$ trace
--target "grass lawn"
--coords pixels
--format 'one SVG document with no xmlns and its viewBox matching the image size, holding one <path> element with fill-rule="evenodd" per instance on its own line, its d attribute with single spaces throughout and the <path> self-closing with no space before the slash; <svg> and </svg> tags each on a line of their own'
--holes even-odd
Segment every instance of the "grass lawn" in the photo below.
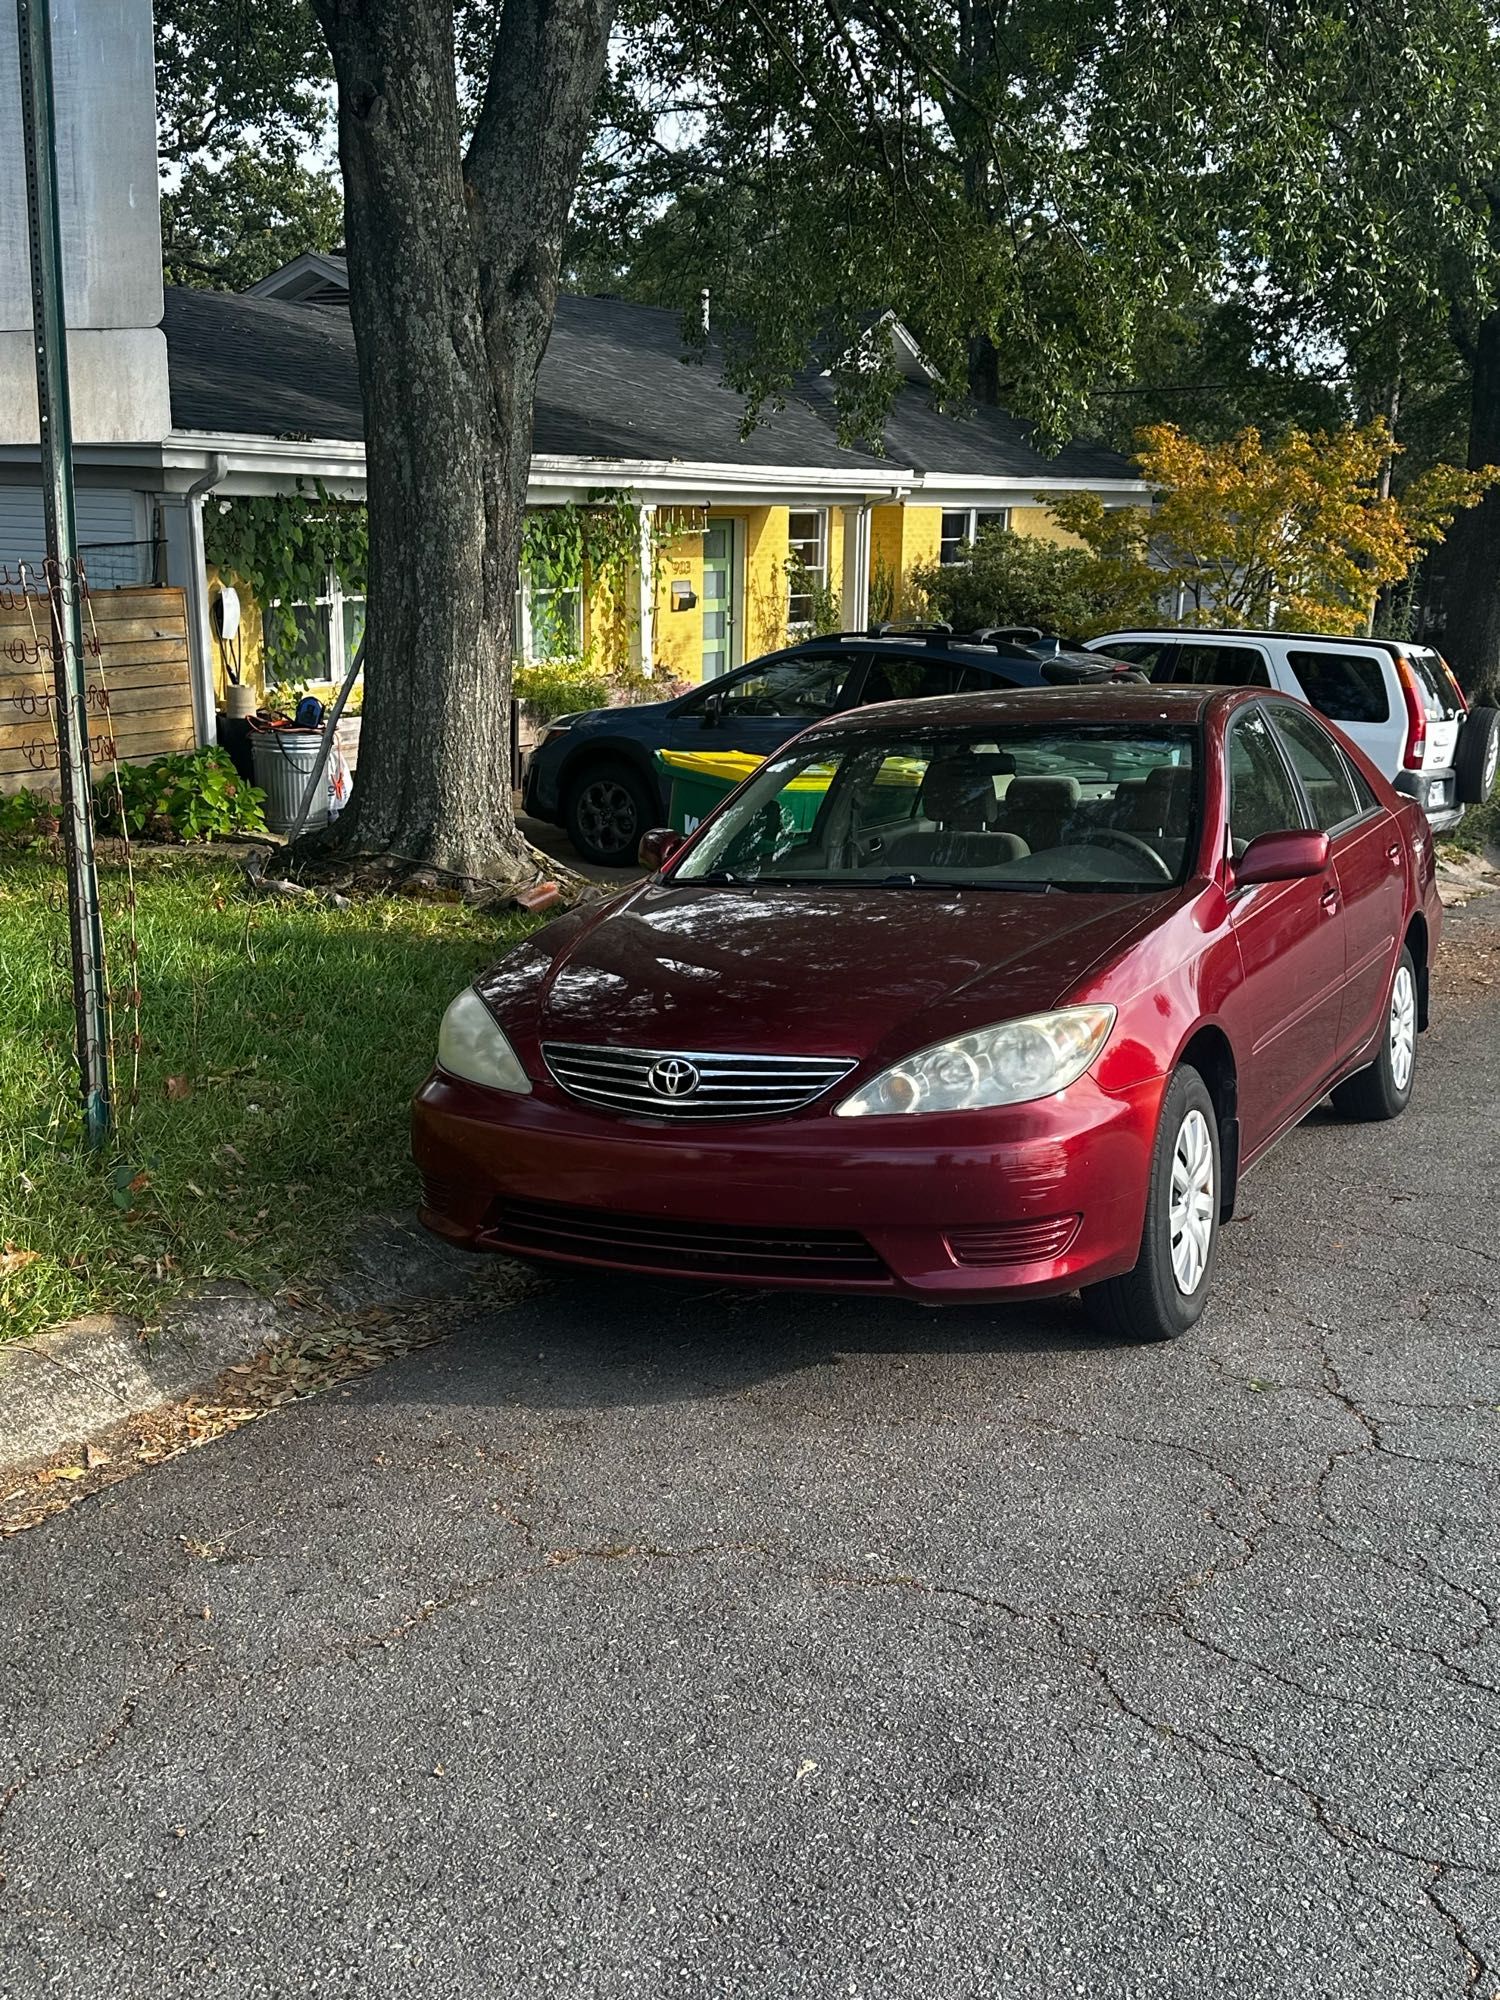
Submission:
<svg viewBox="0 0 1500 2000">
<path fill-rule="evenodd" d="M 441 1011 L 457 990 L 535 921 L 437 904 L 372 899 L 342 911 L 311 903 L 245 898 L 234 862 L 175 850 L 145 850 L 136 854 L 142 1043 L 138 1108 L 128 1108 L 130 1018 L 116 1013 L 118 1140 L 107 1158 L 91 1159 L 79 1145 L 62 864 L 46 856 L 0 851 L 0 1339 L 23 1337 L 84 1310 L 118 1310 L 150 1320 L 169 1293 L 201 1277 L 239 1277 L 263 1289 L 316 1272 L 364 1213 L 410 1202 L 414 1188 L 407 1143 L 407 1100 L 429 1065 Z M 100 871 L 117 988 L 124 985 L 124 873 L 111 866 Z"/>
</svg>

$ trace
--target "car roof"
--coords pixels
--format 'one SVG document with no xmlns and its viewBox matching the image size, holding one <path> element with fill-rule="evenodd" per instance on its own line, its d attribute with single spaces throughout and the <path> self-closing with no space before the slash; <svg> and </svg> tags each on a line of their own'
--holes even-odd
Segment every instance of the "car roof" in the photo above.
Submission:
<svg viewBox="0 0 1500 2000">
<path fill-rule="evenodd" d="M 1090 725 L 1117 723 L 1140 725 L 1152 723 L 1191 724 L 1200 721 L 1210 708 L 1231 706 L 1266 694 L 1266 690 L 1128 683 L 1102 686 L 1052 687 L 941 696 L 868 705 L 844 712 L 812 725 L 805 735 L 821 737 L 889 732 L 893 729 L 968 728 L 990 724 L 1072 723 Z"/>
<path fill-rule="evenodd" d="M 1179 628 L 1133 626 L 1119 628 L 1089 644 L 1102 648 L 1114 640 L 1144 638 L 1192 642 L 1200 639 L 1223 640 L 1278 640 L 1302 645 L 1309 643 L 1337 647 L 1353 645 L 1373 648 L 1392 654 L 1408 651 L 1429 652 L 1434 649 L 1424 643 L 1369 636 L 1364 634 L 1333 634 L 1270 628 L 1187 627 Z"/>
<path fill-rule="evenodd" d="M 982 665 L 1004 661 L 1021 662 L 1040 667 L 1045 657 L 1017 640 L 979 638 L 975 635 L 889 630 L 810 635 L 760 659 L 777 659 L 796 655 L 806 651 L 847 650 L 898 657 L 904 654 L 924 658 L 951 656 L 968 663 Z M 747 666 L 759 663 L 747 660 Z"/>
</svg>

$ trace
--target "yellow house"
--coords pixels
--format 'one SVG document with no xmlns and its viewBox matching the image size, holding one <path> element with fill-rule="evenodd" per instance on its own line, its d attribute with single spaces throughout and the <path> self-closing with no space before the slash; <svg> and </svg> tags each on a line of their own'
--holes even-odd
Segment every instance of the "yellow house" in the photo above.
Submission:
<svg viewBox="0 0 1500 2000">
<path fill-rule="evenodd" d="M 1046 458 L 1020 423 L 997 409 L 952 416 L 937 409 L 920 354 L 896 321 L 881 322 L 902 378 L 878 452 L 841 445 L 828 378 L 811 374 L 746 437 L 743 401 L 711 364 L 687 355 L 677 314 L 612 298 L 563 295 L 540 375 L 528 502 L 532 508 L 626 502 L 640 537 L 628 584 L 608 592 L 583 578 L 522 577 L 517 631 L 522 660 L 582 651 L 598 669 L 690 684 L 728 671 L 814 628 L 855 630 L 921 613 L 910 579 L 921 566 L 957 559 L 986 523 L 1046 533 L 1048 495 L 1086 489 L 1117 505 L 1149 497 L 1128 461 L 1078 445 Z M 342 258 L 306 255 L 242 295 L 167 288 L 163 321 L 171 388 L 171 431 L 138 450 L 80 454 L 80 483 L 103 518 L 139 523 L 130 532 L 186 594 L 196 731 L 212 741 L 233 679 L 259 694 L 264 672 L 259 613 L 241 579 L 217 577 L 204 559 L 204 516 L 240 497 L 320 490 L 357 501 L 365 495 L 363 420 Z M 280 677 L 317 682 L 341 679 L 363 632 L 364 602 L 342 577 L 328 575 L 296 605 L 297 652 Z M 224 582 L 240 584 L 240 624 L 225 633 Z"/>
</svg>

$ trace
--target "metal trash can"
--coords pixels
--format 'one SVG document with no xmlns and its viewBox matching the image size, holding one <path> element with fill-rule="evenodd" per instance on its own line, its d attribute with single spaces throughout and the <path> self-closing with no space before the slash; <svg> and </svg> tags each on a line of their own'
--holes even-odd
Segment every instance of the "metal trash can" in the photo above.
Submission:
<svg viewBox="0 0 1500 2000">
<path fill-rule="evenodd" d="M 280 727 L 254 730 L 251 734 L 254 781 L 266 794 L 263 811 L 268 828 L 274 832 L 287 833 L 295 821 L 305 793 L 317 765 L 322 739 L 322 731 Z M 308 830 L 326 824 L 330 815 L 326 771 L 305 820 Z"/>
</svg>

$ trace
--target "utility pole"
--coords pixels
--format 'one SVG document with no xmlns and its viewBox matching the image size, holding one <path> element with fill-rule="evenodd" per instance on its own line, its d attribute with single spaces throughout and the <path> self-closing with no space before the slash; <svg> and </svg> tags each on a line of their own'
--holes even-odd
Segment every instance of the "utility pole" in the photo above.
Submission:
<svg viewBox="0 0 1500 2000">
<path fill-rule="evenodd" d="M 103 1146 L 111 1130 L 108 1003 L 103 934 L 94 848 L 82 618 L 82 578 L 77 559 L 61 235 L 56 158 L 54 93 L 49 0 L 16 0 L 41 464 L 54 666 L 54 679 L 78 1060 L 86 1139 L 92 1148 Z"/>
</svg>

